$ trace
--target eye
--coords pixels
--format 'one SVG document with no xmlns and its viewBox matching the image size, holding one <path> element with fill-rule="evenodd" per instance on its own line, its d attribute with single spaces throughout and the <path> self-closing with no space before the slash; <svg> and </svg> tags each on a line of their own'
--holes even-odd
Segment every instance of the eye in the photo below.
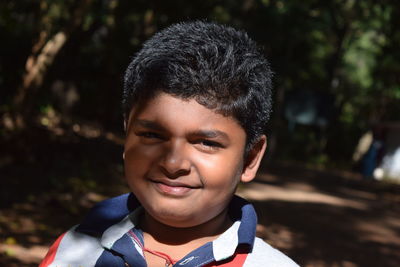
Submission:
<svg viewBox="0 0 400 267">
<path fill-rule="evenodd" d="M 220 146 L 222 145 L 217 142 L 208 140 L 205 140 L 201 141 L 201 144 L 205 146 L 214 147 L 222 147 Z"/>
<path fill-rule="evenodd" d="M 148 139 L 163 139 L 162 135 L 159 134 L 155 132 L 139 132 L 135 134 L 140 137 L 142 137 Z"/>
<path fill-rule="evenodd" d="M 204 139 L 206 140 L 199 140 L 196 142 L 195 142 L 201 149 L 209 151 L 215 151 L 220 149 L 224 147 L 223 145 L 218 142 L 210 140 Z"/>
</svg>

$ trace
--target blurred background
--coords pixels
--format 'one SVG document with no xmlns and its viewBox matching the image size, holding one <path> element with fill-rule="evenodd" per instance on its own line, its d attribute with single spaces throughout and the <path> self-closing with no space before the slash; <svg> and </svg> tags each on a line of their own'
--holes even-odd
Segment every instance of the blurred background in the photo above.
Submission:
<svg viewBox="0 0 400 267">
<path fill-rule="evenodd" d="M 239 193 L 252 201 L 259 213 L 258 233 L 265 240 L 286 253 L 303 266 L 398 266 L 400 261 L 400 5 L 396 0 L 331 0 L 327 1 L 261 0 L 169 0 L 53 0 L 13 1 L 0 1 L 0 266 L 36 266 L 56 237 L 71 226 L 79 222 L 85 213 L 95 202 L 127 191 L 123 178 L 122 154 L 124 133 L 122 115 L 120 107 L 123 73 L 134 53 L 139 50 L 143 42 L 157 31 L 177 22 L 198 19 L 220 22 L 247 31 L 260 45 L 275 71 L 274 112 L 268 127 L 269 148 L 258 178 L 253 183 L 239 187 Z"/>
</svg>

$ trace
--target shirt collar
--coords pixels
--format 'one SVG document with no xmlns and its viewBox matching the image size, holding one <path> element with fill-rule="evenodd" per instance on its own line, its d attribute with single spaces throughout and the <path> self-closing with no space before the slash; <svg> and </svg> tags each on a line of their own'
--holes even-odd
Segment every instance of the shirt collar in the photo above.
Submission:
<svg viewBox="0 0 400 267">
<path fill-rule="evenodd" d="M 82 223 L 76 228 L 76 231 L 88 234 L 94 236 L 100 236 L 110 227 L 116 224 L 122 220 L 128 215 L 139 207 L 140 205 L 137 199 L 132 193 L 128 193 L 112 198 L 103 201 L 98 203 L 92 208 L 84 219 Z"/>
<path fill-rule="evenodd" d="M 213 242 L 213 251 L 215 260 L 218 261 L 226 259 L 232 256 L 235 252 L 239 245 L 245 247 L 250 251 L 252 250 L 255 238 L 257 221 L 257 216 L 253 207 L 250 203 L 243 199 L 235 195 L 230 204 L 229 209 L 229 214 L 234 222 L 232 226 L 215 240 Z"/>
<path fill-rule="evenodd" d="M 108 249 L 114 249 L 113 245 L 131 229 L 137 225 L 137 220 L 143 211 L 143 209 L 134 195 L 130 193 L 106 200 L 95 205 L 85 218 L 82 224 L 77 227 L 76 231 L 100 237 L 102 246 Z M 251 251 L 254 243 L 257 223 L 257 217 L 253 206 L 248 202 L 242 198 L 234 196 L 229 206 L 229 214 L 234 222 L 232 226 L 215 240 L 203 248 L 212 249 L 212 253 L 216 261 L 219 261 L 231 257 L 235 252 L 239 245 L 248 247 L 249 251 Z"/>
</svg>

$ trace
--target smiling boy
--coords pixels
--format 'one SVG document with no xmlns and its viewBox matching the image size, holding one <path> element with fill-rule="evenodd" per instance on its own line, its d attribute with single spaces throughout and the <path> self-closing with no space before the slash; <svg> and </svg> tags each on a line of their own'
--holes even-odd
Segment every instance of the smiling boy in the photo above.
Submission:
<svg viewBox="0 0 400 267">
<path fill-rule="evenodd" d="M 254 179 L 266 147 L 265 125 L 268 119 L 271 107 L 271 71 L 267 62 L 257 48 L 256 44 L 244 33 L 229 27 L 203 22 L 192 22 L 174 25 L 158 33 L 145 43 L 128 67 L 125 77 L 123 104 L 125 119 L 126 139 L 124 152 L 125 174 L 131 193 L 98 203 L 90 212 L 84 222 L 68 231 L 57 240 L 40 266 L 76 267 L 105 266 L 297 266 L 293 261 L 255 236 L 256 216 L 251 204 L 234 195 L 239 182 L 248 182 Z"/>
</svg>

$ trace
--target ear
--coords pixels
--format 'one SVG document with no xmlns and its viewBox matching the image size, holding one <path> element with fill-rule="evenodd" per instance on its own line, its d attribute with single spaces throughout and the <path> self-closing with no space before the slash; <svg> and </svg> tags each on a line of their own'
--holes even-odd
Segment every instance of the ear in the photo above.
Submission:
<svg viewBox="0 0 400 267">
<path fill-rule="evenodd" d="M 255 177 L 263 156 L 265 152 L 267 145 L 267 139 L 265 135 L 262 135 L 261 137 L 248 153 L 247 158 L 246 157 L 244 168 L 241 177 L 241 181 L 244 182 L 248 182 L 252 181 Z"/>
</svg>

